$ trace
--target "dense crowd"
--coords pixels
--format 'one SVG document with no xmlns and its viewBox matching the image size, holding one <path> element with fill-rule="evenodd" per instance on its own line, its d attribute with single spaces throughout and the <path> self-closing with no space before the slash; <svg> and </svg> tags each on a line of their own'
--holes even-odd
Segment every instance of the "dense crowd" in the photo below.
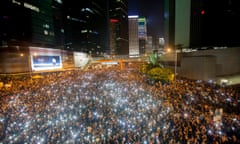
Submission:
<svg viewBox="0 0 240 144">
<path fill-rule="evenodd" d="M 239 113 L 240 99 L 239 91 L 232 87 L 222 87 L 215 84 L 192 80 L 182 79 L 178 79 L 175 83 L 164 84 L 157 82 L 153 85 L 146 83 L 146 77 L 138 72 L 138 66 L 129 64 L 121 70 L 117 66 L 96 68 L 85 70 L 75 70 L 49 73 L 43 74 L 43 78 L 35 79 L 31 80 L 23 77 L 19 80 L 14 80 L 8 79 L 11 83 L 11 88 L 7 89 L 3 88 L 0 91 L 0 143 L 13 143 L 60 144 L 67 143 L 102 144 L 186 144 L 197 144 L 240 143 L 240 117 Z"/>
</svg>

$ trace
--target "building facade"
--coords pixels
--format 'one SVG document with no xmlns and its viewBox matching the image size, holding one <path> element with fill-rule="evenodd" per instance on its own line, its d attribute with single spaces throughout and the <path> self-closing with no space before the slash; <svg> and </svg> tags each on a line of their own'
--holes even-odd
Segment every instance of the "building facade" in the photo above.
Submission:
<svg viewBox="0 0 240 144">
<path fill-rule="evenodd" d="M 152 36 L 147 36 L 146 45 L 145 53 L 148 54 L 154 53 L 153 52 L 153 40 Z"/>
<path fill-rule="evenodd" d="M 127 0 L 109 0 L 109 42 L 110 46 L 109 47 L 110 51 L 110 55 L 127 55 L 129 51 L 128 31 L 128 4 Z"/>
<path fill-rule="evenodd" d="M 74 1 L 68 0 L 64 0 L 63 3 L 64 7 L 63 11 L 65 19 L 64 23 L 65 29 L 65 46 L 64 46 L 66 50 L 71 50 L 89 53 L 90 54 L 94 56 L 94 55 L 98 55 L 104 52 L 107 45 L 106 43 L 107 39 L 106 40 L 107 30 L 107 4 L 106 2 L 94 0 L 90 1 L 82 1 L 80 5 L 76 4 L 76 2 Z"/>
<path fill-rule="evenodd" d="M 236 36 L 240 33 L 240 22 L 237 20 L 240 16 L 240 12 L 238 8 L 240 2 L 237 0 L 221 0 L 217 1 L 207 1 L 197 0 L 193 1 L 189 0 L 184 0 L 180 1 L 174 0 L 165 0 L 164 11 L 164 37 L 166 42 L 165 48 L 172 48 L 177 45 L 181 45 L 184 47 L 188 48 L 215 47 L 213 46 L 221 47 L 225 46 L 230 47 L 235 47 L 240 45 L 240 42 Z"/>
<path fill-rule="evenodd" d="M 141 55 L 146 53 L 146 49 L 147 33 L 147 22 L 145 17 L 139 17 L 138 20 L 138 28 L 139 44 L 139 52 Z"/>
<path fill-rule="evenodd" d="M 129 22 L 129 56 L 139 56 L 140 53 L 139 48 L 139 38 L 138 34 L 139 36 L 138 27 L 138 16 L 136 15 L 132 16 L 128 16 Z"/>
<path fill-rule="evenodd" d="M 55 12 L 52 8 L 52 0 L 34 1 L 23 1 L 11 0 L 5 0 L 0 2 L 0 18 L 1 16 L 0 23 L 0 41 L 1 46 L 32 46 L 51 47 L 55 47 L 56 43 L 55 37 L 58 37 L 55 32 L 54 21 L 53 17 L 54 17 Z"/>
</svg>

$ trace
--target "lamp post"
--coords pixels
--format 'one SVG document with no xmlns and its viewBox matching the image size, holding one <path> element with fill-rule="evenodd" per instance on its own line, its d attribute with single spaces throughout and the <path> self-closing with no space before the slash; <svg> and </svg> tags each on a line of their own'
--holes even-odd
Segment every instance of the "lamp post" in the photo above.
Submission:
<svg viewBox="0 0 240 144">
<path fill-rule="evenodd" d="M 176 87 L 176 83 L 177 77 L 176 78 L 177 72 L 177 49 L 175 49 L 174 52 L 174 87 Z M 167 52 L 171 52 L 172 51 L 170 47 L 169 49 L 168 47 Z"/>
<path fill-rule="evenodd" d="M 32 82 L 32 70 L 31 57 L 31 53 L 29 53 L 28 58 L 29 71 L 30 79 L 31 84 Z"/>
<path fill-rule="evenodd" d="M 174 73 L 174 85 L 176 88 L 176 84 L 177 76 L 176 78 L 177 72 L 177 50 L 175 48 L 175 60 Z"/>
</svg>

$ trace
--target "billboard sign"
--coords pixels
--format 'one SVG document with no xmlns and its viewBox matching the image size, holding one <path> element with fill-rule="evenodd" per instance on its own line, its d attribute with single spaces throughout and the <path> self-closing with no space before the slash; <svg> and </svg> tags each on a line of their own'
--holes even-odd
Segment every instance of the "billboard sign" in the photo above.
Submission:
<svg viewBox="0 0 240 144">
<path fill-rule="evenodd" d="M 29 47 L 31 63 L 30 64 L 33 71 L 44 70 L 51 70 L 58 69 L 62 68 L 62 50 L 56 49 L 47 48 L 37 47 Z"/>
<path fill-rule="evenodd" d="M 53 69 L 62 68 L 61 56 L 59 55 L 38 55 L 36 56 L 31 56 L 32 68 L 32 70 L 48 70 Z"/>
</svg>

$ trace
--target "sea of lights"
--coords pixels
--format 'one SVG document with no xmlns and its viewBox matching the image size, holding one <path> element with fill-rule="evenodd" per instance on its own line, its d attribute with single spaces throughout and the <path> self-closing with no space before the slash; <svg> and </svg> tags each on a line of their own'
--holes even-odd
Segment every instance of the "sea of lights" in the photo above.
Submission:
<svg viewBox="0 0 240 144">
<path fill-rule="evenodd" d="M 161 100 L 155 99 L 151 96 L 150 92 L 143 88 L 142 84 L 135 81 L 122 80 L 121 78 L 114 76 L 114 73 L 105 74 L 107 76 L 102 78 L 97 75 L 86 73 L 73 79 L 69 78 L 70 79 L 65 78 L 58 82 L 54 82 L 49 85 L 42 86 L 38 91 L 30 92 L 23 92 L 12 97 L 9 102 L 9 107 L 14 111 L 7 120 L 7 137 L 2 141 L 8 143 L 16 143 L 20 142 L 35 143 L 39 143 L 39 144 L 48 142 L 61 143 L 71 143 L 75 142 L 80 143 L 94 143 L 107 141 L 111 137 L 121 134 L 123 139 L 127 133 L 131 135 L 143 135 L 141 134 L 154 135 L 157 131 L 157 127 L 161 127 L 161 125 L 157 125 L 156 121 L 163 119 L 170 112 L 171 108 L 163 105 Z M 43 94 L 45 98 L 41 98 Z"/>
<path fill-rule="evenodd" d="M 197 87 L 196 90 L 200 90 L 198 94 L 203 98 L 197 97 L 192 91 L 188 91 L 180 97 L 176 97 L 170 85 L 166 85 L 163 89 L 155 89 L 150 85 L 143 82 L 144 78 L 134 72 L 126 71 L 112 71 L 104 71 L 82 72 L 75 74 L 70 72 L 63 75 L 53 75 L 47 78 L 39 80 L 38 83 L 27 90 L 20 90 L 15 93 L 11 93 L 6 106 L 6 113 L 0 115 L 0 143 L 82 143 L 87 144 L 110 143 L 112 138 L 119 143 L 148 143 L 151 139 L 159 143 L 162 139 L 164 135 L 173 138 L 178 137 L 182 130 L 181 125 L 185 125 L 185 122 L 196 121 L 201 121 L 208 117 L 213 123 L 207 124 L 204 134 L 211 138 L 213 136 L 222 136 L 226 134 L 225 123 L 221 121 L 222 118 L 221 109 L 214 115 L 204 115 L 195 105 L 203 101 L 214 102 L 219 99 L 213 99 L 208 96 L 209 92 Z M 229 125 L 231 132 L 236 133 L 239 128 L 239 119 L 235 116 L 231 116 L 233 125 Z M 226 103 L 229 103 L 228 97 L 229 93 L 224 93 L 221 89 L 212 91 Z M 175 124 L 172 123 L 175 118 Z M 231 101 L 235 101 L 232 97 Z M 171 95 L 171 98 L 166 97 Z"/>
</svg>

